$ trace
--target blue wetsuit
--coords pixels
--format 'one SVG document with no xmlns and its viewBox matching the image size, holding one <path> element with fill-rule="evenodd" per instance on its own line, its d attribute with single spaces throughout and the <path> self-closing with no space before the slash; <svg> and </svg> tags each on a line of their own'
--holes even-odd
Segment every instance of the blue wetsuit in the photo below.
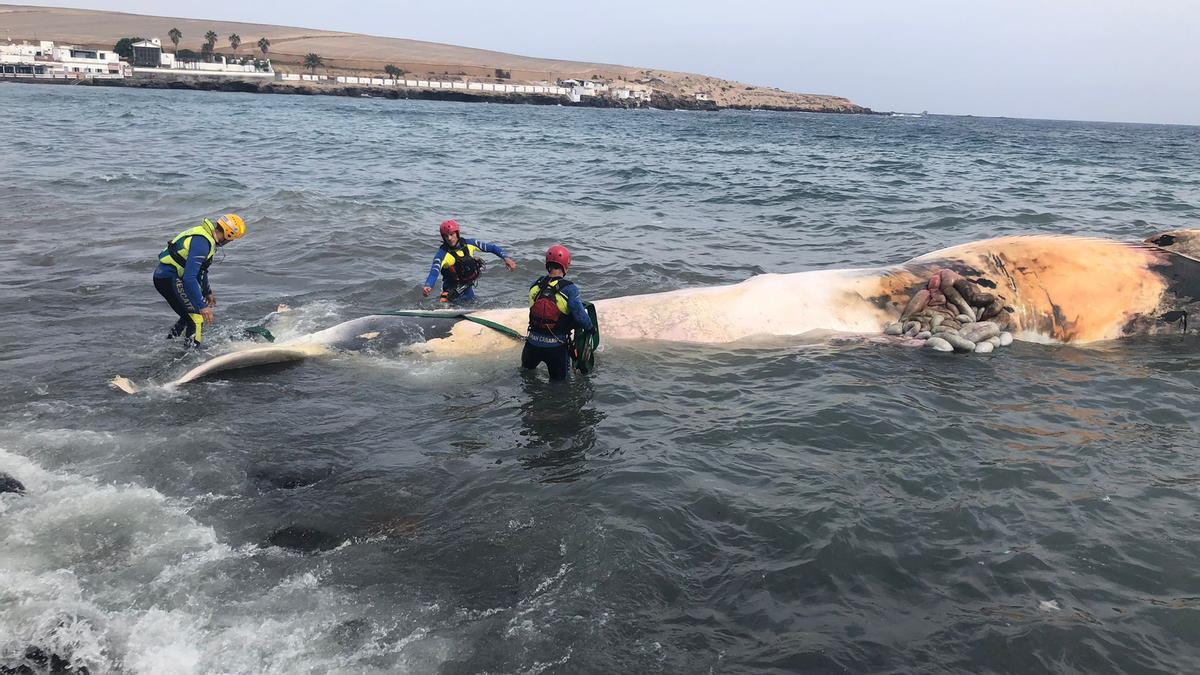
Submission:
<svg viewBox="0 0 1200 675">
<path fill-rule="evenodd" d="M 566 299 L 569 316 L 559 321 L 552 333 L 530 326 L 522 353 L 522 367 L 526 369 L 535 369 L 542 362 L 546 363 L 551 380 L 561 380 L 566 378 L 570 368 L 570 351 L 571 331 L 577 329 L 587 331 L 593 329 L 593 325 L 581 298 L 580 290 L 572 283 L 560 286 L 559 291 Z"/>
<path fill-rule="evenodd" d="M 424 284 L 425 287 L 432 287 L 446 264 L 450 251 L 445 244 L 439 246 Z M 469 247 L 473 247 L 479 250 L 494 254 L 502 259 L 510 257 L 501 247 L 496 244 L 475 239 L 460 238 L 460 243 Z M 458 293 L 454 301 L 470 302 L 476 299 L 472 283 Z M 443 275 L 443 283 L 442 290 L 444 294 L 455 290 L 455 284 Z"/>
<path fill-rule="evenodd" d="M 191 316 L 207 306 L 205 297 L 211 294 L 206 263 L 211 245 L 202 236 L 192 236 L 189 247 L 189 253 L 184 270 L 184 274 L 181 278 L 173 266 L 160 262 L 153 275 L 155 287 L 180 317 L 169 333 L 168 339 L 183 335 L 190 340 L 201 341 L 196 334 L 196 325 Z"/>
</svg>

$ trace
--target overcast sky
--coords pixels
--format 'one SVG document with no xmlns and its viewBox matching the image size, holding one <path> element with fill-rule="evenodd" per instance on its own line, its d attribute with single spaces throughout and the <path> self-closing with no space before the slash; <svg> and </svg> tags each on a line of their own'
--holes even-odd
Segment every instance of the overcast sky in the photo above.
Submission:
<svg viewBox="0 0 1200 675">
<path fill-rule="evenodd" d="M 560 0 L 443 0 L 412 3 L 376 0 L 317 3 L 269 0 L 173 0 L 62 0 L 53 3 L 28 0 L 26 4 L 80 7 L 172 16 L 267 23 L 411 38 L 541 57 L 602 62 L 700 73 L 793 91 L 842 95 L 873 109 L 1021 117 L 1200 124 L 1200 0 L 736 0 L 601 0 L 583 3 Z"/>
</svg>

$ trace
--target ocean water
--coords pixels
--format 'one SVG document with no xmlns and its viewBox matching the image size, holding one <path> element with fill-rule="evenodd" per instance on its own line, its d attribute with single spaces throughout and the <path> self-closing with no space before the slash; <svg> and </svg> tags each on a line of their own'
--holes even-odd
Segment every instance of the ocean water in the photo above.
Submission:
<svg viewBox="0 0 1200 675">
<path fill-rule="evenodd" d="M 1001 234 L 1073 233 L 1137 241 L 1157 230 L 1200 226 L 1200 128 L 971 118 L 631 111 L 0 84 L 0 469 L 26 483 L 28 495 L 0 494 L 0 672 L 37 666 L 30 647 L 93 673 L 373 673 L 1194 672 L 1200 660 L 1200 344 L 1194 336 L 1143 338 L 1086 347 L 1020 344 L 985 357 L 947 357 L 870 343 L 683 345 L 654 342 L 605 343 L 595 375 L 560 386 L 519 374 L 514 351 L 442 362 L 404 353 L 350 354 L 222 376 L 181 388 L 128 396 L 106 386 L 116 373 L 142 380 L 176 377 L 201 358 L 162 338 L 175 318 L 150 284 L 156 255 L 168 238 L 205 216 L 233 209 L 247 217 L 251 234 L 221 251 L 211 273 L 219 304 L 211 351 L 286 302 L 311 330 L 378 310 L 427 307 L 419 292 L 444 218 L 459 218 L 466 234 L 506 245 L 521 267 L 510 275 L 493 260 L 479 288 L 484 306 L 519 305 L 546 246 L 561 240 L 576 254 L 572 275 L 590 299 L 741 281 L 757 273 L 891 264 L 946 246 Z"/>
</svg>

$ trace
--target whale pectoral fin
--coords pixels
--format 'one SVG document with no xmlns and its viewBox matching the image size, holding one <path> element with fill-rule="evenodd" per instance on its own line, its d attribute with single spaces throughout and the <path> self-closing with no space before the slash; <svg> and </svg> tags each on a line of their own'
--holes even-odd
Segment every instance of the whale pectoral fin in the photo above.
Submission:
<svg viewBox="0 0 1200 675">
<path fill-rule="evenodd" d="M 118 375 L 110 380 L 109 385 L 128 394 L 136 394 L 140 388 L 127 378 Z"/>
</svg>

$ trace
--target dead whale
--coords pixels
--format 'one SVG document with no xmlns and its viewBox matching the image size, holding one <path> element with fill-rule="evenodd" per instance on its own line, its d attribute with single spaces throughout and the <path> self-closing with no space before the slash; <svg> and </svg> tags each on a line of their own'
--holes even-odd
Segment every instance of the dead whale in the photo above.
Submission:
<svg viewBox="0 0 1200 675">
<path fill-rule="evenodd" d="M 1200 230 L 1181 230 L 1153 235 L 1142 242 L 1131 243 L 1091 237 L 1048 235 L 1002 237 L 953 246 L 893 266 L 760 275 L 735 284 L 605 299 L 594 302 L 607 339 L 628 342 L 647 340 L 710 344 L 731 343 L 760 336 L 792 337 L 816 331 L 874 334 L 901 318 L 914 299 L 943 270 L 950 270 L 999 304 L 1005 329 L 1019 340 L 1083 344 L 1131 336 L 1187 330 L 1186 317 L 1200 308 Z M 429 318 L 368 316 L 278 344 L 241 349 L 204 363 L 171 384 L 180 384 L 233 368 L 307 358 L 370 341 L 376 332 L 412 342 L 411 349 L 431 355 L 454 356 L 489 353 L 520 347 L 511 335 L 526 328 L 526 308 L 472 312 L 470 320 L 451 316 Z M 128 392 L 138 388 L 120 377 L 112 384 Z M 480 320 L 509 328 L 508 335 L 480 324 Z"/>
<path fill-rule="evenodd" d="M 358 351 L 366 349 L 389 350 L 401 345 L 444 337 L 460 319 L 460 313 L 446 313 L 445 317 L 433 315 L 420 318 L 390 315 L 371 315 L 350 320 L 316 332 L 273 344 L 236 343 L 229 352 L 205 361 L 164 386 L 179 386 L 221 372 L 258 366 L 292 362 L 342 351 Z M 145 387 L 119 375 L 110 380 L 111 385 L 127 393 L 136 393 Z"/>
</svg>

